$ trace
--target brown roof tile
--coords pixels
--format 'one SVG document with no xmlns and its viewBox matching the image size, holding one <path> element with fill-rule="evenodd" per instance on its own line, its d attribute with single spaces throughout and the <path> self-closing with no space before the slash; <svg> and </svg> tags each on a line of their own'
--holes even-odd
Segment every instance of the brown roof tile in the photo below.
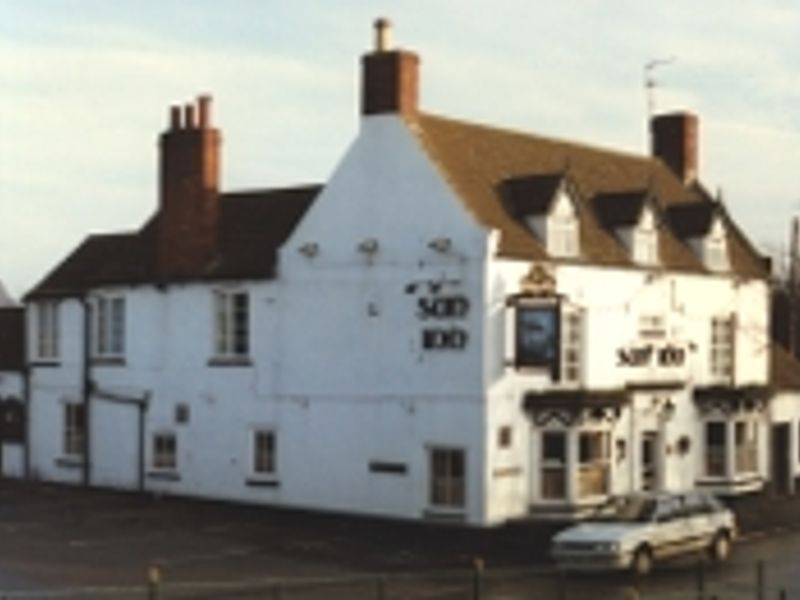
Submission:
<svg viewBox="0 0 800 600">
<path fill-rule="evenodd" d="M 200 272 L 194 274 L 187 280 L 214 280 L 274 277 L 277 264 L 277 250 L 288 237 L 318 194 L 322 186 L 306 186 L 294 188 L 223 193 L 220 198 L 219 250 L 215 258 Z M 138 232 L 89 236 L 84 242 L 27 294 L 26 298 L 75 295 L 94 287 L 116 285 L 133 285 L 149 283 L 169 283 L 157 280 L 155 265 L 157 215 L 149 220 Z"/>
<path fill-rule="evenodd" d="M 602 226 L 589 202 L 598 195 L 633 190 L 648 190 L 663 210 L 667 206 L 708 201 L 700 186 L 685 186 L 660 160 L 431 115 L 422 113 L 410 126 L 426 151 L 467 209 L 482 226 L 500 231 L 499 256 L 528 260 L 547 259 L 545 250 L 529 230 L 505 208 L 502 200 L 503 188 L 510 181 L 565 172 L 575 185 L 585 210 L 579 211 L 582 260 L 601 265 L 632 265 L 631 259 L 611 230 Z M 704 271 L 702 264 L 683 241 L 664 224 L 660 223 L 660 241 L 661 263 L 670 269 Z M 740 275 L 751 277 L 766 277 L 760 258 L 734 225 L 732 235 L 732 264 Z"/>
</svg>

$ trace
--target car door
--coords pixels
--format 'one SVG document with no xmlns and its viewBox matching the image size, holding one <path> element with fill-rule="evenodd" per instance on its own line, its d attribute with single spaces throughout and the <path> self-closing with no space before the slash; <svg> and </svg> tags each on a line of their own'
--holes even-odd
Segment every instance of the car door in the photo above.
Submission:
<svg viewBox="0 0 800 600">
<path fill-rule="evenodd" d="M 686 494 L 685 501 L 688 525 L 690 530 L 690 545 L 695 549 L 701 549 L 709 547 L 718 527 L 716 512 L 715 508 L 711 503 L 706 495 L 696 492 Z"/>
<path fill-rule="evenodd" d="M 670 557 L 685 551 L 691 536 L 691 530 L 686 515 L 683 497 L 678 495 L 659 498 L 658 505 L 654 517 L 654 530 L 652 544 L 654 552 L 657 558 L 663 558 Z"/>
</svg>

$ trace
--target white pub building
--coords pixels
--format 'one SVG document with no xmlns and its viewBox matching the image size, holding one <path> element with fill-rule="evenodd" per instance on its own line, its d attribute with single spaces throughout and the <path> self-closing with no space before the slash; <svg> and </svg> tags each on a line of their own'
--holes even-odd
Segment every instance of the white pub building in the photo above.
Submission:
<svg viewBox="0 0 800 600">
<path fill-rule="evenodd" d="M 721 204 L 698 180 L 698 120 L 687 113 L 662 114 L 652 120 L 653 156 L 642 156 L 437 116 L 419 110 L 417 54 L 389 48 L 388 23 L 377 22 L 375 49 L 363 57 L 360 131 L 326 183 L 287 189 L 220 191 L 220 133 L 211 122 L 209 97 L 171 111 L 169 126 L 160 138 L 160 189 L 157 209 L 141 229 L 89 237 L 26 296 L 30 380 L 26 408 L 29 477 L 68 483 L 414 519 L 441 519 L 486 526 L 523 518 L 577 517 L 612 494 L 636 490 L 707 488 L 727 495 L 759 490 L 776 475 L 788 487 L 800 470 L 796 363 L 770 346 L 768 267 Z"/>
</svg>

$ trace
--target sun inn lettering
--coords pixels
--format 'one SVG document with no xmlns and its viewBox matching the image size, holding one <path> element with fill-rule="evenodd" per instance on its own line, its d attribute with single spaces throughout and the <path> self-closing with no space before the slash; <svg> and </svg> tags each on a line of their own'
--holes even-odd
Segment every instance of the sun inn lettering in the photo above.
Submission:
<svg viewBox="0 0 800 600">
<path fill-rule="evenodd" d="M 652 344 L 643 344 L 643 345 L 627 348 L 621 348 L 617 350 L 618 366 L 629 367 L 657 366 L 664 367 L 675 367 L 682 366 L 685 362 L 685 349 L 677 345 L 669 344 L 659 347 Z"/>
<path fill-rule="evenodd" d="M 456 295 L 452 296 L 430 297 L 418 298 L 417 317 L 422 320 L 427 320 L 431 319 L 440 321 L 452 319 L 464 319 L 469 311 L 469 301 L 465 296 Z M 468 340 L 468 333 L 464 328 L 456 326 L 445 327 L 435 326 L 422 329 L 422 347 L 426 350 L 461 350 L 466 347 Z"/>
</svg>

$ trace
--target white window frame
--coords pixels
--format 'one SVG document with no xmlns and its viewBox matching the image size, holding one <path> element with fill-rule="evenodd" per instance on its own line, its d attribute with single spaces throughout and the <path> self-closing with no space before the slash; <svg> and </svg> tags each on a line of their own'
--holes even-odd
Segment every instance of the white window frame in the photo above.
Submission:
<svg viewBox="0 0 800 600">
<path fill-rule="evenodd" d="M 712 317 L 710 326 L 709 353 L 709 372 L 713 380 L 732 381 L 735 367 L 735 336 L 736 324 L 734 314 Z"/>
<path fill-rule="evenodd" d="M 276 431 L 272 428 L 260 428 L 251 431 L 250 456 L 250 465 L 251 475 L 256 478 L 274 478 L 278 472 L 278 466 L 277 462 L 278 454 L 278 441 Z"/>
<path fill-rule="evenodd" d="M 540 482 L 538 495 L 541 500 L 548 501 L 562 502 L 568 500 L 569 490 L 569 473 L 570 433 L 567 429 L 544 429 L 539 432 L 540 448 L 539 454 L 540 458 L 539 478 Z M 548 436 L 560 436 L 563 447 L 563 457 L 559 459 L 546 457 L 547 446 L 544 439 Z M 555 487 L 559 487 L 560 493 L 554 493 Z M 554 481 L 559 483 L 555 485 Z"/>
<path fill-rule="evenodd" d="M 100 358 L 121 358 L 125 355 L 126 329 L 126 300 L 123 295 L 100 295 L 94 301 L 94 356 Z"/>
<path fill-rule="evenodd" d="M 564 384 L 578 386 L 581 382 L 583 377 L 584 351 L 584 311 L 578 307 L 566 306 L 562 305 L 560 313 L 561 351 L 559 370 L 559 381 Z"/>
<path fill-rule="evenodd" d="M 547 222 L 546 244 L 548 252 L 551 256 L 563 258 L 570 258 L 577 257 L 579 253 L 578 232 L 578 220 L 574 216 L 553 214 L 548 217 Z"/>
<path fill-rule="evenodd" d="M 646 228 L 638 227 L 634 229 L 632 238 L 633 244 L 633 258 L 636 263 L 648 266 L 656 265 L 659 263 L 658 240 L 658 231 L 654 228 Z"/>
<path fill-rule="evenodd" d="M 247 359 L 250 353 L 250 333 L 251 325 L 249 292 L 239 289 L 214 289 L 213 302 L 214 343 L 213 353 L 215 358 L 225 360 Z M 243 298 L 244 304 L 238 304 Z"/>
<path fill-rule="evenodd" d="M 177 434 L 173 431 L 157 431 L 152 434 L 151 443 L 151 465 L 153 470 L 157 472 L 175 472 L 178 468 L 178 439 Z M 171 453 L 169 447 L 171 445 Z"/>
<path fill-rule="evenodd" d="M 728 247 L 723 223 L 721 219 L 717 217 L 712 225 L 702 244 L 704 265 L 711 271 L 725 271 L 729 269 L 729 260 Z"/>
<path fill-rule="evenodd" d="M 41 301 L 34 304 L 34 341 L 33 346 L 35 359 L 40 360 L 57 360 L 59 357 L 59 303 L 56 301 Z"/>
<path fill-rule="evenodd" d="M 755 419 L 734 420 L 733 429 L 734 473 L 737 475 L 758 473 L 759 424 Z"/>
<path fill-rule="evenodd" d="M 609 494 L 611 477 L 611 436 L 609 431 L 603 430 L 590 430 L 578 431 L 578 458 L 577 462 L 578 470 L 577 492 L 580 499 L 606 496 Z M 583 439 L 591 438 L 590 446 L 592 450 L 599 450 L 598 455 L 592 455 L 585 459 L 582 446 Z M 594 444 L 599 437 L 599 445 Z M 600 478 L 599 484 L 595 479 Z"/>
<path fill-rule="evenodd" d="M 466 508 L 467 500 L 467 453 L 465 448 L 438 446 L 430 446 L 428 450 L 429 476 L 429 503 L 432 508 L 445 510 L 462 511 Z M 443 468 L 442 472 L 438 472 L 439 467 Z M 461 473 L 457 473 L 460 467 Z M 460 465 L 456 464 L 460 461 Z"/>
<path fill-rule="evenodd" d="M 727 460 L 727 456 L 730 445 L 730 433 L 728 429 L 728 422 L 724 420 L 710 420 L 704 422 L 703 429 L 704 446 L 703 449 L 703 472 L 706 477 L 713 478 L 724 478 L 728 476 Z M 712 453 L 712 446 L 710 442 L 709 428 L 712 424 L 721 431 L 724 439 L 721 445 L 714 444 Z"/>
<path fill-rule="evenodd" d="M 86 412 L 84 403 L 70 402 L 63 403 L 63 437 L 62 452 L 65 457 L 74 458 L 82 458 L 85 452 L 86 434 Z"/>
</svg>

